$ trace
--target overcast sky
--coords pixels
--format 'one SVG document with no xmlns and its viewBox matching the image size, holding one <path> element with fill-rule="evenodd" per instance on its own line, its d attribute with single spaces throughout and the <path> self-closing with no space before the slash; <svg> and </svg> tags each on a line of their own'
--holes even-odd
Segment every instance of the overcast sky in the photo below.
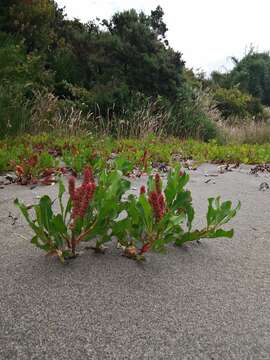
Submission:
<svg viewBox="0 0 270 360">
<path fill-rule="evenodd" d="M 165 21 L 169 30 L 167 35 L 171 46 L 182 53 L 187 66 L 195 69 L 202 69 L 208 73 L 214 69 L 221 70 L 230 67 L 229 56 L 242 57 L 251 44 L 259 51 L 270 50 L 270 25 L 269 21 L 270 11 L 270 0 L 158 0 L 56 0 L 60 7 L 65 6 L 68 17 L 75 17 L 80 19 L 84 22 L 96 18 L 110 18 L 113 13 L 120 10 L 133 8 L 144 11 L 149 14 L 157 5 L 161 5 L 165 13 Z"/>
</svg>

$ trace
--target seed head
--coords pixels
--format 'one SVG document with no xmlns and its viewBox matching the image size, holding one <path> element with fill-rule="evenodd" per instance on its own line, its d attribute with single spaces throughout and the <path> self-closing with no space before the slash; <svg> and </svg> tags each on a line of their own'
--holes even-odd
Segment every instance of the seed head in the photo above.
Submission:
<svg viewBox="0 0 270 360">
<path fill-rule="evenodd" d="M 146 193 L 146 189 L 144 185 L 142 185 L 140 189 L 140 195 L 142 195 Z"/>
</svg>

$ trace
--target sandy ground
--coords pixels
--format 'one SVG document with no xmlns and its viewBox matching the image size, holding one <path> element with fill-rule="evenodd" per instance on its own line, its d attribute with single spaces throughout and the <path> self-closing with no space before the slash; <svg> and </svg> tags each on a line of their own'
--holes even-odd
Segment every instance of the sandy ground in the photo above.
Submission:
<svg viewBox="0 0 270 360">
<path fill-rule="evenodd" d="M 37 188 L 33 190 L 24 187 L 11 185 L 0 191 L 0 359 L 38 360 L 71 359 L 75 360 L 94 359 L 187 359 L 270 359 L 270 190 L 259 191 L 260 184 L 264 181 L 270 182 L 269 175 L 248 175 L 248 167 L 243 166 L 237 170 L 212 178 L 215 182 L 204 183 L 208 178 L 203 174 L 216 172 L 216 166 L 205 164 L 191 174 L 190 188 L 193 192 L 194 203 L 199 213 L 198 223 L 202 222 L 206 210 L 208 197 L 220 194 L 225 199 L 239 199 L 242 203 L 241 211 L 231 224 L 235 229 L 234 239 L 204 240 L 201 245 L 196 243 L 179 248 L 170 247 L 166 255 L 150 254 L 146 263 L 139 264 L 121 256 L 116 248 L 112 248 L 103 256 L 86 251 L 79 258 L 65 266 L 53 259 L 49 259 L 22 237 L 30 238 L 30 234 L 21 216 L 14 226 L 8 212 L 19 214 L 13 205 L 14 198 L 18 197 L 30 203 L 40 194 L 49 192 L 55 195 L 56 187 Z"/>
</svg>

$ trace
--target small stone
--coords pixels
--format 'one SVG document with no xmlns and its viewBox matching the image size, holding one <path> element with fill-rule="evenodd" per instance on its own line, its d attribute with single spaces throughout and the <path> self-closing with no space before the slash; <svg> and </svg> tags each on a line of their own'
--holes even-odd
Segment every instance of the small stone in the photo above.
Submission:
<svg viewBox="0 0 270 360">
<path fill-rule="evenodd" d="M 269 189 L 269 184 L 265 182 L 264 182 L 260 184 L 259 190 L 261 191 L 265 191 Z"/>
<path fill-rule="evenodd" d="M 220 174 L 224 174 L 227 169 L 227 165 L 222 165 L 218 167 L 218 171 Z"/>
<path fill-rule="evenodd" d="M 8 173 L 5 177 L 5 179 L 11 182 L 12 183 L 16 181 L 16 176 L 9 174 Z"/>
</svg>

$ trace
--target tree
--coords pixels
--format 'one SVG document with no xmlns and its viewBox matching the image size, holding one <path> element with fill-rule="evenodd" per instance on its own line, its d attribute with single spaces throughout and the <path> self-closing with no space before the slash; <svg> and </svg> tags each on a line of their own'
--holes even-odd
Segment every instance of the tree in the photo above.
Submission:
<svg viewBox="0 0 270 360">
<path fill-rule="evenodd" d="M 152 96 L 163 95 L 171 99 L 175 98 L 177 91 L 183 81 L 183 75 L 184 63 L 182 59 L 181 54 L 163 44 L 160 38 L 164 39 L 167 29 L 163 21 L 163 10 L 159 7 L 148 16 L 143 13 L 138 14 L 135 10 L 125 11 L 121 13 L 116 13 L 109 22 L 104 23 L 117 44 L 114 61 L 119 64 L 121 64 L 122 74 L 130 89 L 136 90 Z"/>
<path fill-rule="evenodd" d="M 0 31 L 6 32 L 17 37 L 24 40 L 28 53 L 37 50 L 46 52 L 51 51 L 56 47 L 57 40 L 56 29 L 61 26 L 64 17 L 63 10 L 59 9 L 55 1 L 49 0 L 2 0 L 0 7 Z"/>
<path fill-rule="evenodd" d="M 228 89 L 236 86 L 242 91 L 260 99 L 263 104 L 270 106 L 270 57 L 269 53 L 256 53 L 252 48 L 247 55 L 243 59 L 239 60 L 235 58 L 232 58 L 235 67 L 229 72 L 224 74 L 217 72 L 213 72 L 211 76 L 212 82 L 214 86 L 217 85 Z"/>
</svg>

